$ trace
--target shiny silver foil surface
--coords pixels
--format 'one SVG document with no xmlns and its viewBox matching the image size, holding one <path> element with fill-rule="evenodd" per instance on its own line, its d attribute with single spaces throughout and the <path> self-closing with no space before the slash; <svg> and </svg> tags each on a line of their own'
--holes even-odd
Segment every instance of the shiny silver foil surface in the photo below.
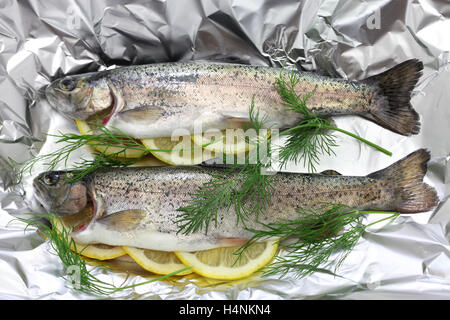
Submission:
<svg viewBox="0 0 450 320">
<path fill-rule="evenodd" d="M 450 205 L 447 200 L 450 190 L 450 5 L 449 1 L 325 0 L 320 1 L 230 0 L 184 0 L 118 1 L 0 0 L 0 298 L 5 299 L 243 299 L 450 299 Z M 234 283 L 213 283 L 202 287 L 187 279 L 175 283 L 160 281 L 105 297 L 94 296 L 74 290 L 63 277 L 67 274 L 58 257 L 54 255 L 49 242 L 42 239 L 34 229 L 14 219 L 29 212 L 42 212 L 33 196 L 31 185 L 32 177 L 46 167 L 38 166 L 16 186 L 10 158 L 20 162 L 55 149 L 54 139 L 46 133 L 78 132 L 73 122 L 59 114 L 40 98 L 40 89 L 59 76 L 100 70 L 122 65 L 177 61 L 210 60 L 272 66 L 286 65 L 347 79 L 362 79 L 381 72 L 409 58 L 419 58 L 425 65 L 424 73 L 413 95 L 412 104 L 421 116 L 421 131 L 417 136 L 403 137 L 358 117 L 334 118 L 337 126 L 367 138 L 393 152 L 391 158 L 340 134 L 336 157 L 323 158 L 318 170 L 333 169 L 345 175 L 364 175 L 387 166 L 418 148 L 428 148 L 432 156 L 425 181 L 438 190 L 441 203 L 433 212 L 403 215 L 391 223 L 370 227 L 338 270 L 336 275 L 320 272 L 299 280 L 292 273 L 284 277 L 254 278 Z M 93 273 L 103 280 L 119 285 L 143 282 L 145 278 L 108 271 L 97 270 Z M 306 167 L 289 164 L 287 171 L 306 172 Z M 80 150 L 70 160 L 75 161 L 87 151 Z M 334 264 L 330 262 L 324 269 L 334 271 Z M 377 218 L 368 216 L 367 223 Z"/>
</svg>

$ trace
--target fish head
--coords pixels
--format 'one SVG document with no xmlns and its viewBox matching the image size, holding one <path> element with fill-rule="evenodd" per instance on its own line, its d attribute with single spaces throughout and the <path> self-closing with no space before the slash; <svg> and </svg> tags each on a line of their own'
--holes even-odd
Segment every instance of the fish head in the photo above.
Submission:
<svg viewBox="0 0 450 320">
<path fill-rule="evenodd" d="M 53 81 L 45 90 L 46 97 L 52 107 L 74 120 L 86 120 L 91 116 L 99 113 L 111 107 L 114 101 L 112 93 L 106 78 L 101 76 L 101 73 L 87 73 L 89 74 L 67 76 Z"/>
<path fill-rule="evenodd" d="M 35 191 L 36 197 L 46 210 L 54 213 L 62 217 L 78 213 L 85 208 L 89 201 L 89 194 L 86 180 L 72 181 L 69 180 L 74 177 L 74 173 L 69 171 L 49 171 L 40 174 L 34 179 L 33 186 Z"/>
</svg>

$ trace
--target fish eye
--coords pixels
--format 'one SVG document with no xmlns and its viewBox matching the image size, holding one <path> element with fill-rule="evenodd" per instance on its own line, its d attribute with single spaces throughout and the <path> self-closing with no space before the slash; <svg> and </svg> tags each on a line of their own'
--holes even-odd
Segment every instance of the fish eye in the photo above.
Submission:
<svg viewBox="0 0 450 320">
<path fill-rule="evenodd" d="M 60 88 L 65 91 L 70 91 L 74 89 L 76 84 L 74 80 L 69 78 L 64 78 L 66 79 L 61 80 L 59 84 Z"/>
<path fill-rule="evenodd" d="M 55 173 L 47 173 L 43 178 L 43 182 L 47 185 L 51 185 L 49 186 L 56 185 L 58 183 L 59 179 L 59 175 Z"/>
</svg>

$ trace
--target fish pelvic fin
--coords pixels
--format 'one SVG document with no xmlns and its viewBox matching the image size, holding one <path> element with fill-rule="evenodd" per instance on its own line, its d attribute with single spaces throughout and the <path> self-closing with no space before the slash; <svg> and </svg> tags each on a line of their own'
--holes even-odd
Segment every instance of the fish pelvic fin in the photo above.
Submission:
<svg viewBox="0 0 450 320">
<path fill-rule="evenodd" d="M 420 129 L 419 115 L 412 107 L 410 101 L 412 92 L 422 74 L 423 67 L 423 63 L 415 58 L 404 62 L 380 74 L 371 77 L 365 80 L 369 83 L 375 84 L 379 88 L 379 92 L 375 97 L 370 107 L 369 114 L 365 117 L 375 122 L 385 128 L 402 135 L 407 136 L 419 133 Z"/>
<path fill-rule="evenodd" d="M 129 209 L 131 210 L 126 210 L 113 213 L 96 220 L 96 222 L 104 225 L 108 228 L 120 231 L 128 231 L 126 230 L 137 228 L 140 224 L 145 218 L 147 214 L 146 211 L 137 209 Z"/>
<path fill-rule="evenodd" d="M 132 123 L 135 122 L 153 122 L 159 119 L 163 113 L 163 111 L 159 109 L 151 107 L 137 107 L 137 108 L 120 112 L 119 116 L 123 121 Z"/>
<path fill-rule="evenodd" d="M 416 213 L 429 211 L 438 205 L 439 200 L 435 189 L 423 182 L 427 169 L 427 164 L 430 158 L 430 153 L 424 149 L 420 149 L 405 157 L 397 162 L 386 168 L 368 175 L 369 178 L 381 180 L 381 184 L 386 186 L 390 191 L 392 197 L 392 201 L 391 205 L 394 210 L 401 213 Z"/>
</svg>

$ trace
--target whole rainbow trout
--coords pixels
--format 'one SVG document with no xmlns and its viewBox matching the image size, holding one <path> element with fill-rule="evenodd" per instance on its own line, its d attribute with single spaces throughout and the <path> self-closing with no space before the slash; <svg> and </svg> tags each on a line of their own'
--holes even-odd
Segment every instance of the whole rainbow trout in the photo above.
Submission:
<svg viewBox="0 0 450 320">
<path fill-rule="evenodd" d="M 253 102 L 261 117 L 265 117 L 265 127 L 283 129 L 293 127 L 302 119 L 302 115 L 286 107 L 277 91 L 275 81 L 279 76 L 288 77 L 290 71 L 270 67 L 217 63 L 188 62 L 190 63 L 169 63 L 131 66 L 93 73 L 67 76 L 52 83 L 46 90 L 46 97 L 52 106 L 72 119 L 85 120 L 95 115 L 102 119 L 107 128 L 117 129 L 134 138 L 171 137 L 177 129 L 183 130 L 178 135 L 203 132 L 209 130 L 242 127 L 243 123 L 249 122 L 250 108 Z M 420 61 L 412 58 L 384 72 L 361 81 L 352 81 L 327 77 L 309 72 L 298 72 L 299 81 L 295 87 L 295 92 L 301 96 L 314 92 L 307 102 L 307 107 L 316 114 L 324 116 L 355 115 L 368 119 L 389 130 L 404 135 L 418 134 L 420 128 L 419 117 L 410 104 L 411 93 L 422 73 L 423 65 Z"/>
<path fill-rule="evenodd" d="M 240 223 L 236 224 L 236 215 L 233 208 L 219 210 L 217 224 L 211 223 L 207 232 L 200 230 L 185 235 L 179 230 L 180 208 L 186 206 L 200 187 L 213 179 L 212 175 L 220 173 L 218 168 L 204 167 L 169 167 L 114 168 L 98 170 L 75 182 L 68 182 L 66 178 L 74 173 L 66 171 L 55 171 L 42 173 L 33 181 L 37 197 L 46 209 L 61 216 L 73 215 L 80 212 L 92 202 L 95 210 L 92 220 L 71 233 L 74 240 L 84 244 L 100 243 L 117 246 L 130 246 L 147 249 L 169 251 L 195 251 L 241 244 L 251 238 L 253 234 Z M 259 221 L 266 224 L 292 220 L 300 218 L 299 209 L 305 210 L 318 209 L 326 203 L 342 204 L 360 210 L 377 210 L 410 213 L 429 211 L 438 204 L 438 198 L 435 190 L 423 182 L 430 153 L 421 149 L 384 169 L 365 176 L 349 176 L 318 174 L 278 173 L 271 177 L 274 181 L 269 204 L 264 211 L 259 214 Z M 251 229 L 265 229 L 250 216 L 245 225 Z"/>
</svg>

